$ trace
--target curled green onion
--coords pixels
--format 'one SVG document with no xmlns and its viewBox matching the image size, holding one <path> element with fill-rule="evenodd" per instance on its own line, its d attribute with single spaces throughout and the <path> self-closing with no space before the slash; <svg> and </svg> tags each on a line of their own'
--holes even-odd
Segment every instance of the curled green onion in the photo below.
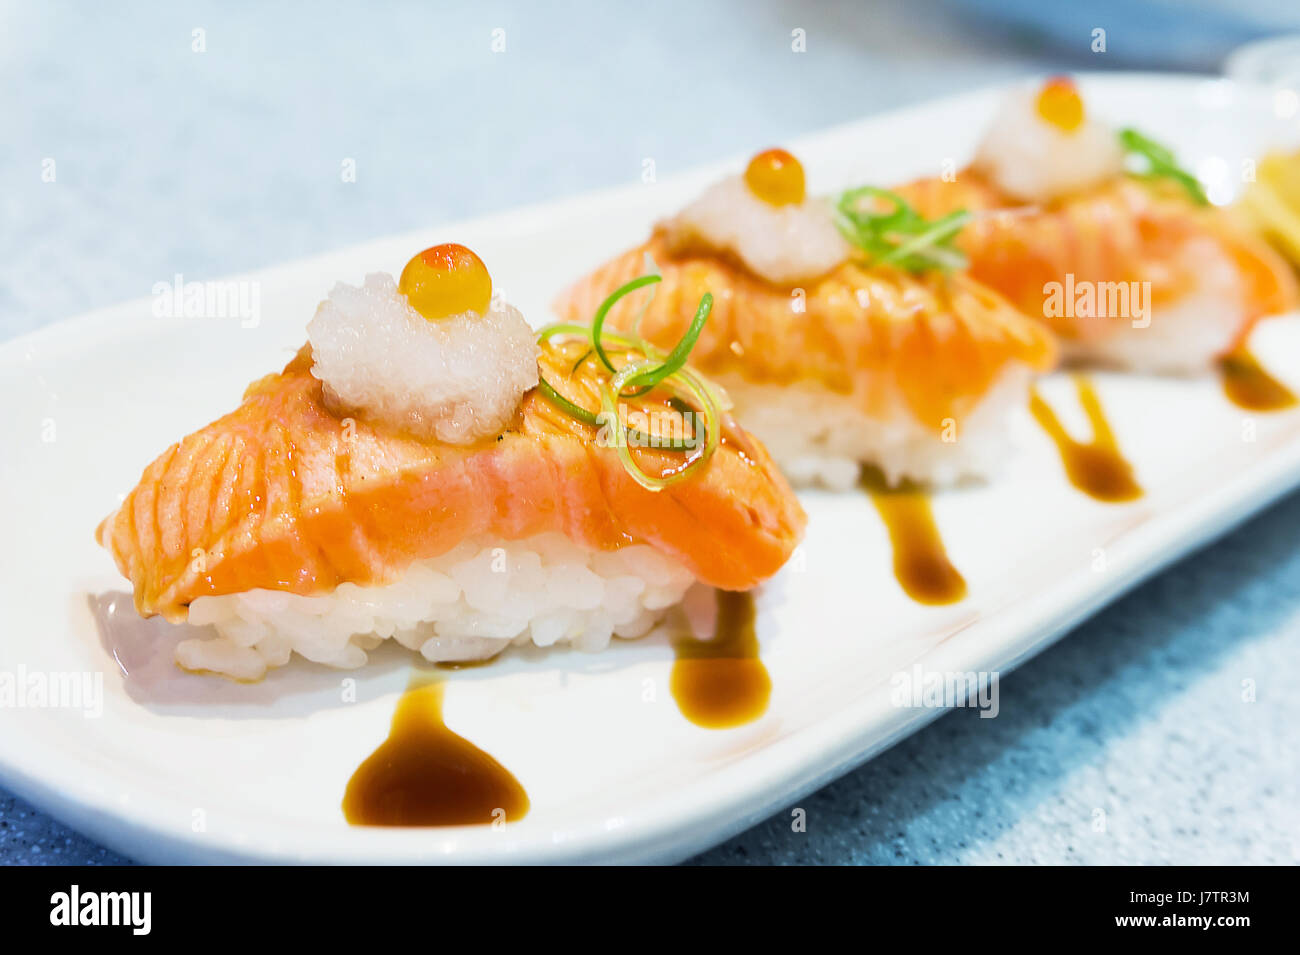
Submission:
<svg viewBox="0 0 1300 955">
<path fill-rule="evenodd" d="M 602 418 L 602 414 L 594 413 L 571 401 L 552 386 L 544 377 L 539 374 L 538 389 L 555 406 L 580 422 L 593 427 L 600 427 L 606 423 Z M 693 431 L 690 437 L 682 439 L 665 439 L 642 432 L 638 429 L 628 428 L 627 434 L 631 441 L 641 446 L 654 447 L 665 450 L 679 451 L 692 450 L 702 445 L 697 432 Z M 688 405 L 684 409 L 675 402 L 674 407 L 684 415 L 695 413 Z"/>
<path fill-rule="evenodd" d="M 952 243 L 971 217 L 965 210 L 957 210 L 935 220 L 927 220 L 900 195 L 892 191 L 871 186 L 864 186 L 842 192 L 835 204 L 833 216 L 838 229 L 847 241 L 867 254 L 873 262 L 893 265 L 912 271 L 923 271 L 936 268 L 944 270 L 960 269 L 966 265 L 966 258 Z M 884 210 L 877 208 L 881 202 L 888 205 Z"/>
<path fill-rule="evenodd" d="M 688 356 L 697 341 L 711 311 L 713 300 L 712 294 L 706 292 L 702 297 L 693 320 L 686 331 L 673 349 L 661 363 L 644 372 L 630 377 L 627 382 L 627 386 L 639 386 L 646 389 L 654 387 L 664 380 L 680 371 L 685 365 Z"/>
<path fill-rule="evenodd" d="M 686 477 L 688 473 L 704 463 L 715 450 L 718 444 L 718 429 L 706 426 L 706 440 L 703 448 L 678 468 L 666 475 L 656 476 L 645 472 L 636 462 L 631 453 L 627 432 L 620 428 L 612 428 L 613 445 L 624 467 L 637 483 L 650 490 L 658 491 Z M 602 381 L 600 387 L 603 414 L 617 420 L 615 406 L 617 397 L 632 379 L 653 370 L 653 361 L 631 362 L 614 375 L 608 382 Z M 717 413 L 717 408 L 707 390 L 698 386 L 697 378 L 696 383 L 690 386 L 710 418 Z"/>
<path fill-rule="evenodd" d="M 593 348 L 607 369 L 612 373 L 617 371 L 607 356 L 602 343 L 602 328 L 609 311 L 621 298 L 640 288 L 660 282 L 662 277 L 654 273 L 639 277 L 624 284 L 605 299 L 594 316 L 591 328 L 591 337 Z"/>
<path fill-rule="evenodd" d="M 598 426 L 600 422 L 597 414 L 591 412 L 568 399 L 551 386 L 544 377 L 539 374 L 538 387 L 542 394 L 554 405 L 562 411 L 583 423 L 592 426 Z"/>
<path fill-rule="evenodd" d="M 1209 200 L 1202 186 L 1196 177 L 1179 166 L 1175 156 L 1171 150 L 1134 129 L 1126 128 L 1119 131 L 1118 136 L 1121 145 L 1129 156 L 1137 156 L 1145 168 L 1132 174 L 1144 179 L 1168 179 L 1182 186 L 1194 203 L 1208 206 Z"/>
<path fill-rule="evenodd" d="M 611 375 L 600 380 L 601 411 L 596 414 L 568 399 L 539 373 L 538 391 L 555 407 L 585 425 L 601 427 L 626 470 L 641 486 L 656 491 L 683 479 L 707 461 L 720 445 L 721 405 L 716 391 L 705 379 L 688 369 L 685 364 L 706 323 L 714 302 L 711 293 L 703 295 L 691 323 L 673 348 L 665 356 L 638 335 L 604 331 L 603 325 L 610 310 L 624 295 L 659 282 L 661 277 L 653 272 L 620 286 L 600 304 L 590 327 L 574 323 L 557 323 L 539 330 L 538 339 L 541 344 L 557 337 L 582 337 L 592 345 L 572 367 L 572 374 L 594 353 Z M 690 437 L 668 440 L 623 425 L 617 414 L 617 402 L 644 394 L 658 387 L 669 391 L 669 404 L 692 424 Z M 681 465 L 660 476 L 649 475 L 637 463 L 630 450 L 634 446 L 692 452 Z M 621 367 L 616 367 L 606 348 L 610 345 L 645 357 L 627 360 Z"/>
<path fill-rule="evenodd" d="M 955 249 L 948 248 L 945 244 L 959 233 L 972 218 L 971 214 L 964 210 L 958 210 L 932 222 L 928 229 L 899 245 L 893 251 L 878 260 L 882 264 L 899 264 L 915 256 L 927 255 L 939 268 L 956 269 L 963 267 L 966 263 L 965 257 Z"/>
</svg>

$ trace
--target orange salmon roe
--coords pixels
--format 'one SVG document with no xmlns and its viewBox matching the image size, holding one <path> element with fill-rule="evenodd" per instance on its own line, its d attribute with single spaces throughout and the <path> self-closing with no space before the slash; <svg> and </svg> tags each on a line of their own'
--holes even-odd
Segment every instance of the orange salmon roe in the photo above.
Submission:
<svg viewBox="0 0 1300 955">
<path fill-rule="evenodd" d="M 488 311 L 492 292 L 491 278 L 482 260 L 470 249 L 456 243 L 446 243 L 429 248 L 413 257 L 403 269 L 399 282 L 399 290 L 425 319 L 433 321 L 472 310 L 482 316 Z"/>
<path fill-rule="evenodd" d="M 1039 93 L 1036 102 L 1036 111 L 1043 120 L 1065 132 L 1074 132 L 1084 121 L 1084 105 L 1073 82 L 1067 77 L 1055 77 L 1046 82 Z"/>
<path fill-rule="evenodd" d="M 802 203 L 806 195 L 805 177 L 802 165 L 793 155 L 783 149 L 775 148 L 757 154 L 750 162 L 744 175 L 745 181 L 751 193 L 761 200 L 775 206 Z"/>
</svg>

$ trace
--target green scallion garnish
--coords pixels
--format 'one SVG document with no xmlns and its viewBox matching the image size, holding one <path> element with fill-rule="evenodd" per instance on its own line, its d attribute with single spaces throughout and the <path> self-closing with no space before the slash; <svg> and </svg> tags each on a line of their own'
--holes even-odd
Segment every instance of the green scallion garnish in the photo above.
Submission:
<svg viewBox="0 0 1300 955">
<path fill-rule="evenodd" d="M 570 401 L 556 390 L 539 374 L 538 386 L 540 391 L 550 402 L 570 416 L 589 426 L 599 426 L 599 418 L 597 414 L 589 411 Z"/>
<path fill-rule="evenodd" d="M 709 459 L 719 446 L 721 411 L 714 387 L 686 367 L 687 358 L 697 342 L 710 313 L 714 299 L 707 293 L 702 297 L 694 317 L 681 339 L 665 356 L 638 335 L 604 331 L 604 323 L 612 307 L 626 295 L 661 281 L 661 277 L 653 272 L 626 283 L 608 296 L 597 310 L 590 327 L 572 323 L 558 323 L 543 328 L 538 334 L 541 344 L 559 336 L 586 339 L 591 346 L 571 368 L 571 375 L 594 353 L 610 375 L 599 380 L 601 410 L 595 413 L 569 400 L 539 374 L 539 392 L 557 408 L 583 424 L 603 428 L 628 473 L 644 487 L 656 491 L 686 478 Z M 693 420 L 690 434 L 682 439 L 665 439 L 624 425 L 618 413 L 618 402 L 643 395 L 657 387 L 669 391 L 669 402 L 688 422 Z M 692 453 L 682 465 L 659 477 L 645 472 L 637 463 L 630 450 L 637 446 Z M 625 363 L 616 367 L 609 349 L 625 352 Z"/>
<path fill-rule="evenodd" d="M 611 373 L 617 370 L 608 358 L 602 343 L 602 333 L 603 325 L 609 311 L 616 302 L 628 294 L 640 288 L 660 282 L 662 277 L 657 274 L 646 274 L 625 284 L 609 295 L 598 309 L 592 321 L 591 331 L 592 347 L 605 366 Z"/>
<path fill-rule="evenodd" d="M 1195 203 L 1199 205 L 1209 205 L 1208 198 L 1202 186 L 1195 176 L 1180 167 L 1172 151 L 1132 128 L 1126 128 L 1119 131 L 1119 141 L 1128 156 L 1139 157 L 1141 168 L 1131 173 L 1137 177 L 1148 180 L 1167 179 L 1181 185 Z"/>
<path fill-rule="evenodd" d="M 867 254 L 872 263 L 893 265 L 915 272 L 938 268 L 945 271 L 963 268 L 967 259 L 953 244 L 960 231 L 972 218 L 966 210 L 958 210 L 934 220 L 927 220 L 901 196 L 892 191 L 870 186 L 864 186 L 840 193 L 834 208 L 834 220 L 841 233 L 849 243 Z"/>
</svg>

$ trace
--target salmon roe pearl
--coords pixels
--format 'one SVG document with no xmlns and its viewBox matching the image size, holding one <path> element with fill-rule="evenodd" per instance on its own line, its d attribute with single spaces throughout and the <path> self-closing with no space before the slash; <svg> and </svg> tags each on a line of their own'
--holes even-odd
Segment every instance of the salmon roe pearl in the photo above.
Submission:
<svg viewBox="0 0 1300 955">
<path fill-rule="evenodd" d="M 803 203 L 806 195 L 805 178 L 802 164 L 786 150 L 775 148 L 760 153 L 753 158 L 747 167 L 744 178 L 751 193 L 761 200 L 775 206 Z"/>
<path fill-rule="evenodd" d="M 425 319 L 434 321 L 470 311 L 485 315 L 490 305 L 492 290 L 491 278 L 482 260 L 470 249 L 456 243 L 446 243 L 429 248 L 413 257 L 403 269 L 399 282 L 399 290 Z"/>
<path fill-rule="evenodd" d="M 1065 132 L 1074 132 L 1084 121 L 1084 105 L 1074 84 L 1068 77 L 1055 77 L 1046 82 L 1038 94 L 1036 101 L 1036 111 L 1043 120 Z"/>
</svg>

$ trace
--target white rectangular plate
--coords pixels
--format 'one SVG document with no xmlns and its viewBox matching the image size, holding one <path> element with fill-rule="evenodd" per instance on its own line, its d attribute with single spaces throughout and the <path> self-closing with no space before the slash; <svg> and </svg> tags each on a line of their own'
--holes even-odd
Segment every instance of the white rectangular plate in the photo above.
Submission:
<svg viewBox="0 0 1300 955">
<path fill-rule="evenodd" d="M 279 367 L 304 339 L 304 325 L 331 284 L 380 269 L 396 272 L 413 252 L 437 241 L 458 240 L 480 251 L 501 288 L 538 325 L 561 285 L 645 235 L 653 220 L 676 207 L 759 143 L 738 143 L 736 160 L 668 183 L 645 184 L 404 236 L 244 277 L 260 283 L 262 320 L 252 329 L 232 320 L 155 318 L 148 299 L 100 311 L 0 346 L 0 489 L 7 504 L 0 564 L 0 673 L 103 673 L 103 713 L 92 718 L 75 709 L 0 707 L 0 782 L 35 804 L 129 856 L 148 861 L 504 862 L 671 861 L 709 847 L 861 762 L 940 712 L 891 706 L 889 677 L 918 663 L 928 671 L 1007 671 L 1128 588 L 1300 483 L 1300 414 L 1251 417 L 1224 400 L 1217 382 L 1097 375 L 1102 400 L 1147 495 L 1128 505 L 1097 504 L 1068 485 L 1053 445 L 1025 416 L 1018 424 L 1021 451 L 993 484 L 940 494 L 933 507 L 951 556 L 969 582 L 969 599 L 944 609 L 916 606 L 901 593 L 891 574 L 887 537 L 869 501 L 859 495 L 804 494 L 811 523 L 798 559 L 760 592 L 758 631 L 774 691 L 765 717 L 739 729 L 709 732 L 684 720 L 667 690 L 672 651 L 662 639 L 622 643 L 599 655 L 559 652 L 513 653 L 491 667 L 448 674 L 448 725 L 498 758 L 525 785 L 533 805 L 527 818 L 509 826 L 394 831 L 347 826 L 339 805 L 350 773 L 382 741 L 412 659 L 385 651 L 364 671 L 339 672 L 297 662 L 254 687 L 173 672 L 165 626 L 157 626 L 154 665 L 140 666 L 148 648 L 117 648 L 132 675 L 125 680 L 90 610 L 126 588 L 91 533 L 152 458 L 172 441 L 233 407 L 247 382 Z M 1200 79 L 1110 76 L 1084 82 L 1091 110 L 1171 143 L 1192 167 L 1228 170 L 1221 189 L 1231 193 L 1243 161 L 1288 138 L 1267 94 Z M 964 162 L 998 95 L 985 91 L 869 119 L 793 143 L 817 191 L 938 172 L 945 160 Z M 1261 326 L 1254 349 L 1280 378 L 1300 387 L 1300 319 L 1290 316 Z M 1052 379 L 1044 392 L 1072 428 L 1083 423 L 1068 380 Z"/>
</svg>

